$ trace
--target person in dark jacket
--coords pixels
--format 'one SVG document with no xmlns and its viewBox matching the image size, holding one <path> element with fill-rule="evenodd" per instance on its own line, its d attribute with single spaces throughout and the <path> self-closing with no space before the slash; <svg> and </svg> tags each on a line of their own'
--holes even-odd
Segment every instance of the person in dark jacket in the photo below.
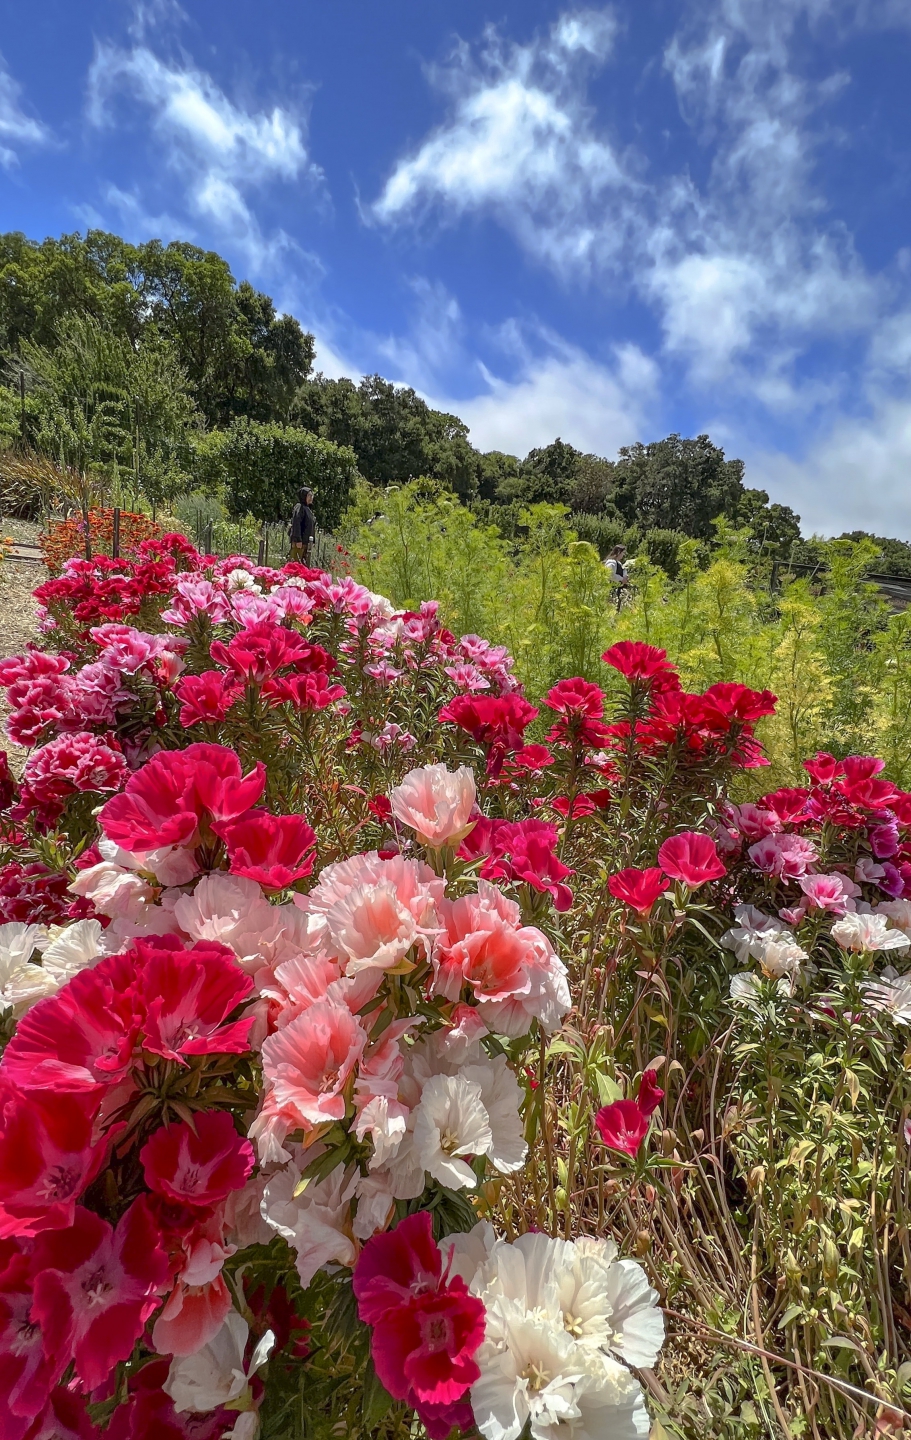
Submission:
<svg viewBox="0 0 911 1440">
<path fill-rule="evenodd" d="M 312 505 L 314 493 L 310 488 L 300 489 L 298 502 L 292 513 L 290 532 L 292 560 L 306 563 L 315 538 L 316 524 Z"/>
</svg>

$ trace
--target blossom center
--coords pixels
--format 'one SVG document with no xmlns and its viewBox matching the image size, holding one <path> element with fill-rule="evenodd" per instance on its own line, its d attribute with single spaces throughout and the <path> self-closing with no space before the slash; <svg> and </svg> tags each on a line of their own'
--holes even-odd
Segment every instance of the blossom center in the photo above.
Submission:
<svg viewBox="0 0 911 1440">
<path fill-rule="evenodd" d="M 104 1303 L 107 1296 L 113 1288 L 107 1279 L 104 1269 L 99 1268 L 83 1281 L 82 1288 L 87 1304 L 90 1308 Z"/>
<path fill-rule="evenodd" d="M 41 1198 L 51 1202 L 67 1199 L 74 1194 L 80 1184 L 81 1176 L 79 1170 L 61 1164 L 51 1168 L 45 1177 L 39 1192 Z"/>
<path fill-rule="evenodd" d="M 533 1360 L 528 1362 L 521 1373 L 522 1378 L 526 1380 L 529 1390 L 535 1393 L 542 1391 L 549 1384 L 550 1378 L 547 1372 L 539 1362 Z"/>
</svg>

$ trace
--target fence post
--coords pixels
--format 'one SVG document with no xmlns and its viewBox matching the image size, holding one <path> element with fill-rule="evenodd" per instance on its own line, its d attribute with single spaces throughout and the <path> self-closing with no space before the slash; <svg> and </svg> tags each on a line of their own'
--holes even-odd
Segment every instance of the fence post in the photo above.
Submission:
<svg viewBox="0 0 911 1440">
<path fill-rule="evenodd" d="M 206 553 L 209 554 L 213 553 L 213 522 L 210 517 L 206 529 Z"/>
<path fill-rule="evenodd" d="M 265 562 L 265 540 L 263 536 L 260 536 L 258 548 L 258 558 L 257 562 L 259 567 L 263 566 Z"/>
<path fill-rule="evenodd" d="M 112 544 L 112 559 L 120 559 L 120 552 L 121 508 L 114 506 L 113 511 Z"/>
<path fill-rule="evenodd" d="M 267 567 L 269 563 L 269 528 L 266 526 L 264 533 L 264 554 L 262 563 Z"/>
</svg>

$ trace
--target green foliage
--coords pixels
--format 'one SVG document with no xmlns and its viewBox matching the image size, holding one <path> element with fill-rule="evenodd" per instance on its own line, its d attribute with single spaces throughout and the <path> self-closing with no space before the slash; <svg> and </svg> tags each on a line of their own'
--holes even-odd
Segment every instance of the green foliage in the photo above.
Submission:
<svg viewBox="0 0 911 1440">
<path fill-rule="evenodd" d="M 236 517 L 250 514 L 264 523 L 288 519 L 300 489 L 309 485 L 315 492 L 315 509 L 322 528 L 334 529 L 347 506 L 356 471 L 354 451 L 294 427 L 242 420 L 234 422 L 228 430 L 209 433 L 197 443 L 195 470 L 198 486 L 211 493 L 223 487 L 228 514 Z"/>
</svg>

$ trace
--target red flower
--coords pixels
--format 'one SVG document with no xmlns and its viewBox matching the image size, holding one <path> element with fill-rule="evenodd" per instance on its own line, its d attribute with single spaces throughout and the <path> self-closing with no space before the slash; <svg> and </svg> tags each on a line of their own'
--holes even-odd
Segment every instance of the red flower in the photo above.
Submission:
<svg viewBox="0 0 911 1440">
<path fill-rule="evenodd" d="M 635 1100 L 619 1100 L 602 1107 L 595 1116 L 595 1123 L 602 1140 L 610 1149 L 636 1157 L 651 1124 L 649 1117 Z"/>
<path fill-rule="evenodd" d="M 761 807 L 770 811 L 784 824 L 792 823 L 805 818 L 805 807 L 810 793 L 808 789 L 793 787 L 795 788 L 782 788 L 763 797 L 756 803 Z"/>
<path fill-rule="evenodd" d="M 757 692 L 741 684 L 729 682 L 722 682 L 711 685 L 704 693 L 703 699 L 712 703 L 728 720 L 743 723 L 753 723 L 763 716 L 774 714 L 778 698 L 767 690 Z"/>
<path fill-rule="evenodd" d="M 161 751 L 130 778 L 123 793 L 110 800 L 100 811 L 99 821 L 106 835 L 126 850 L 143 852 L 192 840 L 203 819 L 232 820 L 253 806 L 261 796 L 266 784 L 265 768 L 260 761 L 248 775 L 242 778 L 240 761 L 234 751 L 222 746 L 199 743 L 180 751 Z"/>
<path fill-rule="evenodd" d="M 657 678 L 676 674 L 675 668 L 667 659 L 666 651 L 639 641 L 621 641 L 610 647 L 601 657 L 603 662 L 618 670 L 631 683 L 652 684 Z"/>
<path fill-rule="evenodd" d="M 616 898 L 642 914 L 648 913 L 662 893 L 667 890 L 670 881 L 660 868 L 639 869 L 630 867 L 611 875 L 607 882 L 610 893 Z"/>
<path fill-rule="evenodd" d="M 428 1420 L 443 1423 L 436 1407 L 451 1406 L 461 1400 L 480 1374 L 474 1357 L 484 1337 L 485 1307 L 480 1300 L 470 1294 L 460 1277 L 446 1281 L 442 1275 L 442 1254 L 433 1239 L 430 1215 L 424 1210 L 402 1220 L 394 1231 L 380 1234 L 367 1241 L 355 1266 L 352 1283 L 361 1319 L 372 1326 L 371 1351 L 377 1375 L 391 1395 L 418 1408 L 427 1407 Z"/>
<path fill-rule="evenodd" d="M 78 1206 L 72 1227 L 38 1236 L 31 1260 L 35 1275 L 33 1316 L 42 1329 L 47 1353 L 55 1357 L 73 1357 L 77 1376 L 89 1391 L 102 1384 L 119 1361 L 127 1359 L 152 1312 L 158 1307 L 158 1297 L 168 1281 L 169 1264 L 144 1196 L 130 1206 L 114 1231 L 104 1219 Z"/>
<path fill-rule="evenodd" d="M 230 873 L 255 880 L 266 888 L 280 890 L 311 873 L 315 858 L 316 834 L 301 815 L 276 816 L 263 809 L 252 809 L 239 818 L 214 824 L 212 828 L 227 845 Z"/>
<path fill-rule="evenodd" d="M 503 696 L 458 695 L 439 711 L 439 722 L 456 724 L 488 749 L 487 770 L 493 776 L 499 775 L 507 750 L 514 750 L 522 746 L 525 728 L 538 716 L 538 710 L 517 693 Z"/>
<path fill-rule="evenodd" d="M 636 1103 L 646 1116 L 650 1117 L 664 1097 L 665 1092 L 657 1086 L 657 1073 L 653 1070 L 647 1070 L 642 1073 L 638 1090 Z"/>
<path fill-rule="evenodd" d="M 507 767 L 510 771 L 523 771 L 533 774 L 538 774 L 555 763 L 553 756 L 544 744 L 530 744 L 523 747 L 515 752 L 508 760 Z"/>
<path fill-rule="evenodd" d="M 175 693 L 181 702 L 180 723 L 184 728 L 199 723 L 212 723 L 224 720 L 229 710 L 241 692 L 241 688 L 235 677 L 216 670 L 210 670 L 198 675 L 183 677 L 175 688 Z"/>
<path fill-rule="evenodd" d="M 23 772 L 23 784 L 36 799 L 42 802 L 63 800 L 77 792 L 117 791 L 129 774 L 122 754 L 89 732 L 60 735 L 32 754 L 26 762 Z"/>
<path fill-rule="evenodd" d="M 660 848 L 657 856 L 659 864 L 666 874 L 694 889 L 709 881 L 720 878 L 726 874 L 726 869 L 719 857 L 714 841 L 709 837 L 698 832 L 687 831 L 670 837 Z"/>
<path fill-rule="evenodd" d="M 579 677 L 563 679 L 550 690 L 546 697 L 545 702 L 549 708 L 564 716 L 584 716 L 589 718 L 600 719 L 603 714 L 605 694 L 598 686 Z"/>
<path fill-rule="evenodd" d="M 253 990 L 253 980 L 242 971 L 232 951 L 218 943 L 200 943 L 187 950 L 164 948 L 164 944 L 174 937 L 163 937 L 163 942 L 137 942 L 134 952 L 146 961 L 136 983 L 147 1013 L 143 1024 L 142 1049 L 182 1064 L 191 1055 L 241 1053 L 247 1050 L 253 1016 L 227 1023 L 227 1017 Z"/>
<path fill-rule="evenodd" d="M 29 1237 L 45 1230 L 63 1228 L 72 1224 L 77 1199 L 101 1168 L 107 1141 L 94 1139 L 93 1124 L 98 1107 L 96 1092 L 69 1094 L 37 1090 L 21 1093 L 7 1080 L 0 1085 L 0 1236 Z"/>
<path fill-rule="evenodd" d="M 230 1192 L 243 1187 L 253 1168 L 254 1156 L 250 1142 L 238 1135 L 231 1117 L 227 1112 L 207 1111 L 196 1114 L 194 1119 L 195 1131 L 187 1124 L 174 1125 L 155 1131 L 140 1152 L 146 1182 L 151 1190 L 176 1203 L 194 1207 L 210 1207 L 225 1199 Z"/>
</svg>

